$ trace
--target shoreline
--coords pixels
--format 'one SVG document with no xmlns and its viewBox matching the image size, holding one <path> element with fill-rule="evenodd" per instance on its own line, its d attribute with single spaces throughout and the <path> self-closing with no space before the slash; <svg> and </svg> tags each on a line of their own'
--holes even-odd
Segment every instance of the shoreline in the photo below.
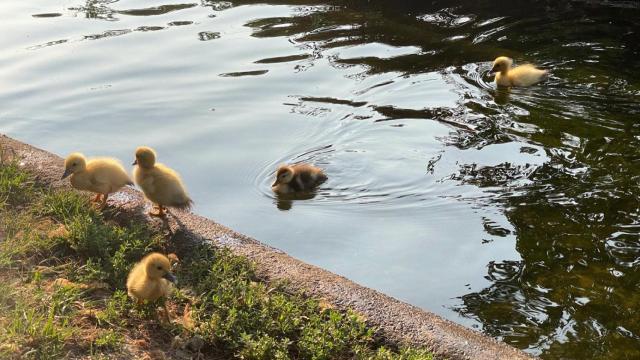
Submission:
<svg viewBox="0 0 640 360">
<path fill-rule="evenodd" d="M 146 213 L 149 205 L 138 190 L 127 188 L 109 197 L 110 207 L 117 209 L 116 218 L 129 221 L 134 219 L 158 228 L 163 227 L 171 233 L 172 241 L 186 245 L 206 243 L 230 249 L 232 253 L 245 257 L 255 264 L 258 277 L 267 283 L 286 282 L 285 288 L 325 301 L 341 311 L 351 310 L 363 317 L 368 325 L 376 329 L 376 334 L 383 342 L 397 346 L 405 345 L 426 348 L 437 356 L 452 359 L 532 359 L 529 355 L 508 345 L 409 304 L 403 302 L 374 290 L 357 284 L 346 278 L 296 259 L 277 249 L 244 235 L 206 218 L 189 212 L 172 210 L 166 222 L 149 217 Z M 0 141 L 4 147 L 12 149 L 20 164 L 37 177 L 38 182 L 53 188 L 69 188 L 68 181 L 60 180 L 63 169 L 63 159 L 56 155 L 2 135 Z"/>
</svg>

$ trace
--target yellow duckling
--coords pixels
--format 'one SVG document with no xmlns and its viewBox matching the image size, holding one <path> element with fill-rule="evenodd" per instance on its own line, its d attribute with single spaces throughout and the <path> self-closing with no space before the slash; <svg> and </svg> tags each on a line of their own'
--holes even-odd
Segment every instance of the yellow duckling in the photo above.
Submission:
<svg viewBox="0 0 640 360">
<path fill-rule="evenodd" d="M 277 169 L 276 178 L 272 186 L 273 191 L 280 194 L 288 194 L 296 192 L 313 190 L 312 189 L 327 180 L 327 177 L 320 168 L 307 164 L 295 164 L 293 165 L 282 165 Z"/>
<path fill-rule="evenodd" d="M 154 301 L 160 298 L 167 298 L 171 291 L 172 285 L 176 280 L 175 276 L 170 272 L 171 264 L 169 258 L 162 254 L 158 253 L 151 253 L 146 256 L 138 263 L 133 268 L 129 274 L 127 280 L 127 288 L 129 296 L 139 303 L 141 303 L 146 300 L 150 301 Z M 168 310 L 165 302 L 165 317 L 168 321 Z"/>
<path fill-rule="evenodd" d="M 134 169 L 134 178 L 136 183 L 143 191 L 146 197 L 156 205 L 158 209 L 157 213 L 149 212 L 151 216 L 164 217 L 164 213 L 165 207 L 172 207 L 180 209 L 189 209 L 193 202 L 187 194 L 186 190 L 178 173 L 162 164 L 156 162 L 156 154 L 154 150 L 148 147 L 143 147 L 136 148 L 136 159 L 133 165 L 137 165 Z"/>
<path fill-rule="evenodd" d="M 545 70 L 541 70 L 530 64 L 526 64 L 512 68 L 513 60 L 510 58 L 504 56 L 500 56 L 494 60 L 493 67 L 490 73 L 495 73 L 495 81 L 498 86 L 511 86 L 524 87 L 533 85 L 543 80 L 548 76 L 548 72 Z"/>
<path fill-rule="evenodd" d="M 65 160 L 65 171 L 61 179 L 71 176 L 70 180 L 71 184 L 75 189 L 97 193 L 94 202 L 99 202 L 102 195 L 101 210 L 106 206 L 107 200 L 109 194 L 117 191 L 126 185 L 133 185 L 132 181 L 120 162 L 118 160 L 109 158 L 100 158 L 87 161 L 83 154 L 79 153 L 71 153 Z"/>
</svg>

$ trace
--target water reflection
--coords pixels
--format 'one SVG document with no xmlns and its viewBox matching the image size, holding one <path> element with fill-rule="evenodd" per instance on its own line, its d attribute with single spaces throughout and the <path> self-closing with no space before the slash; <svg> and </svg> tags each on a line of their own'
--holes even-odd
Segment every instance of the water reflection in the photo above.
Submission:
<svg viewBox="0 0 640 360">
<path fill-rule="evenodd" d="M 115 16 L 116 12 L 109 5 L 115 3 L 119 0 L 87 0 L 85 3 L 79 6 L 73 6 L 68 8 L 68 10 L 76 12 L 78 14 L 83 14 L 86 18 L 91 19 L 97 19 L 111 21 L 115 21 L 119 19 Z"/>
<path fill-rule="evenodd" d="M 310 200 L 314 198 L 317 194 L 317 189 L 312 191 L 308 191 L 289 194 L 275 194 L 275 203 L 278 209 L 283 211 L 290 210 L 292 208 L 294 201 L 299 201 Z"/>
<path fill-rule="evenodd" d="M 640 243 L 639 233 L 640 129 L 640 47 L 638 10 L 578 2 L 538 3 L 518 0 L 500 8 L 495 1 L 395 1 L 337 0 L 330 3 L 311 0 L 165 2 L 79 1 L 71 5 L 37 1 L 29 8 L 17 0 L 0 4 L 3 32 L 30 35 L 1 37 L 0 63 L 7 69 L 0 98 L 3 108 L 0 129 L 58 153 L 78 150 L 127 158 L 139 143 L 154 145 L 166 156 L 165 162 L 178 165 L 198 204 L 197 211 L 306 260 L 480 330 L 545 358 L 639 358 L 640 330 L 637 322 Z M 306 161 L 326 169 L 330 181 L 303 198 L 276 197 L 268 187 L 278 163 Z M 487 73 L 498 54 L 551 69 L 553 75 L 545 84 L 524 89 L 496 89 Z M 62 125 L 75 135 L 68 139 L 57 136 Z M 285 237 L 281 228 L 292 229 Z"/>
<path fill-rule="evenodd" d="M 180 4 L 164 5 L 153 7 L 144 8 L 138 9 L 129 9 L 116 11 L 119 13 L 124 15 L 141 16 L 152 16 L 166 14 L 175 11 L 191 8 L 198 5 L 194 3 L 186 3 L 184 4 Z"/>
<path fill-rule="evenodd" d="M 505 105 L 509 102 L 510 98 L 510 96 L 511 88 L 506 88 L 500 87 L 495 90 L 489 91 L 492 96 L 495 103 L 499 105 Z"/>
<path fill-rule="evenodd" d="M 637 172 L 634 166 L 619 166 L 626 163 L 625 158 L 634 159 L 639 155 L 629 153 L 630 147 L 620 153 L 625 143 L 636 143 L 635 138 L 621 137 L 617 139 L 595 139 L 584 143 L 571 155 L 565 152 L 551 153 L 551 161 L 526 176 L 532 182 L 516 188 L 500 200 L 504 202 L 505 213 L 517 234 L 517 246 L 523 261 L 489 265 L 487 277 L 493 284 L 484 290 L 461 296 L 462 305 L 456 308 L 460 313 L 481 320 L 484 331 L 522 348 L 528 348 L 545 357 L 562 358 L 634 358 L 640 356 L 637 345 L 639 329 L 636 321 L 639 298 L 636 294 L 640 273 L 634 269 L 638 256 L 638 227 Z M 504 169 L 497 167 L 488 170 L 478 179 L 477 186 L 495 186 L 495 178 L 503 177 Z M 612 176 L 613 172 L 624 172 L 625 176 Z"/>
</svg>

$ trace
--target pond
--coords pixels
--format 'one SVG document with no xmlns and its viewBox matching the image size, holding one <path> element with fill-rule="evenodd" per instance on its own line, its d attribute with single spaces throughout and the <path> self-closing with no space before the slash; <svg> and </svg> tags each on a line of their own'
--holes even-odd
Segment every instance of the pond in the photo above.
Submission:
<svg viewBox="0 0 640 360">
<path fill-rule="evenodd" d="M 110 155 L 130 164 L 136 146 L 144 144 L 157 148 L 159 160 L 180 171 L 196 204 L 195 211 L 297 257 L 494 337 L 545 359 L 640 358 L 640 13 L 635 2 L 610 2 L 604 7 L 589 2 L 389 1 L 375 0 L 313 1 L 71 0 L 3 0 L 0 11 L 0 131 L 61 155 L 77 150 L 91 156 Z M 310 198 L 290 201 L 274 197 L 269 186 L 278 163 L 305 161 L 324 167 L 330 179 Z M 550 80 L 532 88 L 499 90 L 491 83 L 491 61 L 501 54 L 551 70 Z"/>
</svg>

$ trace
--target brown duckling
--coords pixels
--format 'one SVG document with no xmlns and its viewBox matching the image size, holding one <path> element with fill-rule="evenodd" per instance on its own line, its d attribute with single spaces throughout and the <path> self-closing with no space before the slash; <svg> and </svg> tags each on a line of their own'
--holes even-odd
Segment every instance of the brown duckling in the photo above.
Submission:
<svg viewBox="0 0 640 360">
<path fill-rule="evenodd" d="M 509 86 L 524 87 L 533 85 L 545 79 L 548 75 L 548 71 L 539 69 L 530 64 L 526 64 L 512 68 L 513 60 L 510 58 L 504 56 L 500 56 L 494 60 L 493 67 L 490 73 L 495 73 L 495 81 L 498 86 Z"/>
<path fill-rule="evenodd" d="M 282 165 L 277 169 L 276 178 L 272 186 L 273 191 L 280 194 L 287 194 L 311 190 L 327 180 L 327 177 L 321 169 L 312 165 L 306 164 L 296 164 L 292 165 Z"/>
<path fill-rule="evenodd" d="M 102 199 L 100 208 L 102 209 L 106 206 L 107 200 L 109 194 L 117 191 L 126 185 L 133 185 L 133 183 L 122 165 L 118 160 L 110 158 L 100 158 L 87 161 L 83 154 L 79 153 L 72 153 L 65 159 L 65 171 L 61 179 L 71 176 L 70 180 L 71 184 L 75 189 L 97 193 L 94 202 L 99 202 L 102 195 Z"/>
<path fill-rule="evenodd" d="M 150 215 L 155 216 L 164 217 L 164 213 L 165 207 L 172 207 L 180 209 L 188 209 L 192 206 L 193 202 L 187 194 L 185 187 L 178 173 L 162 164 L 156 162 L 156 154 L 154 150 L 148 147 L 138 147 L 135 154 L 136 158 L 134 164 L 134 178 L 135 182 L 143 191 L 147 199 L 156 204 L 158 211 L 157 213 L 150 212 Z"/>
<path fill-rule="evenodd" d="M 129 296 L 139 303 L 146 301 L 154 301 L 160 298 L 167 298 L 170 294 L 172 287 L 176 280 L 175 276 L 171 272 L 171 263 L 168 257 L 162 254 L 154 252 L 149 254 L 133 267 L 128 276 L 126 284 Z M 168 310 L 165 302 L 165 317 L 168 321 Z"/>
</svg>

